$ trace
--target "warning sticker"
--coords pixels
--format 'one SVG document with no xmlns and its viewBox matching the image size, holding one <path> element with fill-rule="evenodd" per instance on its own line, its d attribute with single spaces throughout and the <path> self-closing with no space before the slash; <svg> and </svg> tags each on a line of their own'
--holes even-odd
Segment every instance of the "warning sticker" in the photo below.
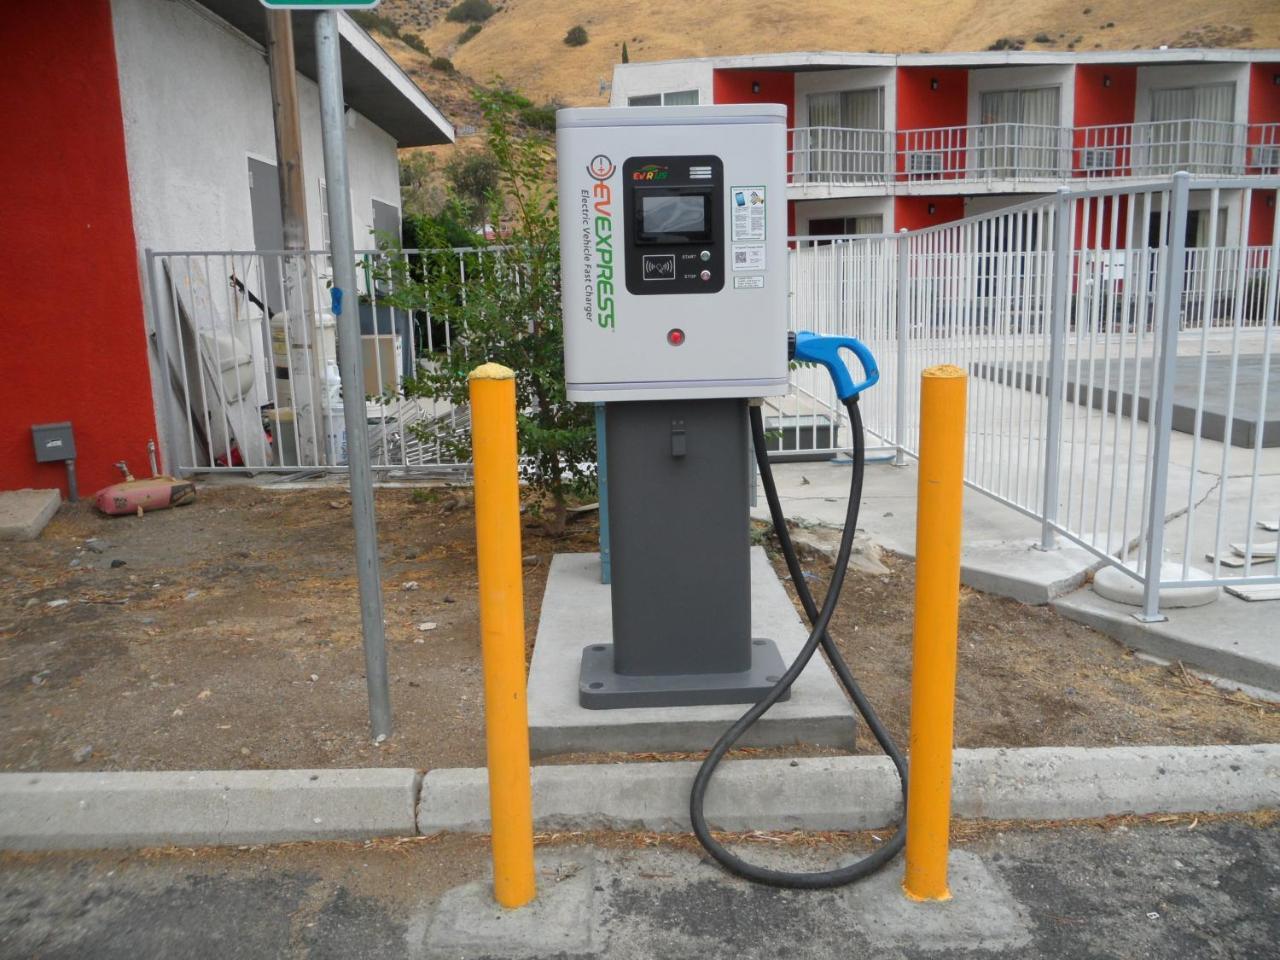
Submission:
<svg viewBox="0 0 1280 960">
<path fill-rule="evenodd" d="M 732 238 L 733 242 L 746 241 L 762 241 L 766 239 L 765 186 L 734 186 L 730 188 L 730 196 L 732 223 Z"/>
<path fill-rule="evenodd" d="M 765 262 L 765 243 L 733 243 L 732 248 L 732 268 L 733 272 L 764 271 L 766 267 Z"/>
<path fill-rule="evenodd" d="M 744 276 L 734 277 L 734 289 L 760 289 L 764 287 L 764 277 L 760 275 Z"/>
</svg>

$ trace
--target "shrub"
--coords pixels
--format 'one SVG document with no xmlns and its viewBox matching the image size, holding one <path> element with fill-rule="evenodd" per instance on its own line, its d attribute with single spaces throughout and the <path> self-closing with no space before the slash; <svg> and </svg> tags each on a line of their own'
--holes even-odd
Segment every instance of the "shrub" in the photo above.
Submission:
<svg viewBox="0 0 1280 960">
<path fill-rule="evenodd" d="M 591 404 L 568 402 L 565 395 L 558 228 L 551 145 L 544 136 L 518 136 L 515 121 L 519 106 L 504 90 L 480 90 L 476 95 L 487 123 L 487 145 L 498 172 L 498 186 L 489 199 L 493 223 L 505 209 L 512 228 L 500 254 L 467 253 L 465 281 L 458 268 L 458 255 L 448 250 L 424 254 L 416 272 L 405 265 L 405 257 L 386 257 L 383 269 L 391 270 L 387 302 L 402 309 L 425 312 L 435 322 L 448 322 L 452 337 L 451 350 L 418 367 L 417 375 L 403 384 L 406 396 L 444 400 L 461 407 L 468 402 L 468 372 L 481 362 L 493 361 L 515 370 L 521 473 L 531 489 L 550 503 L 543 522 L 552 534 L 563 532 L 569 495 L 593 496 L 595 484 L 594 410 Z M 461 460 L 470 456 L 470 436 L 459 434 L 442 437 L 446 449 Z M 416 233 L 415 240 L 423 249 L 449 246 L 448 236 Z M 469 247 L 483 243 L 473 236 Z"/>
<path fill-rule="evenodd" d="M 1013 50 L 1015 51 L 1024 49 L 1025 42 L 1022 38 L 1008 37 L 1001 37 L 987 47 L 988 50 L 996 51 L 1005 50 Z"/>
<path fill-rule="evenodd" d="M 446 15 L 446 20 L 454 22 L 482 23 L 494 15 L 495 10 L 488 0 L 462 0 L 450 9 Z"/>
<path fill-rule="evenodd" d="M 481 24 L 477 22 L 471 22 L 458 38 L 457 42 L 460 46 L 476 36 L 482 29 Z"/>
<path fill-rule="evenodd" d="M 555 132 L 556 122 L 555 114 L 560 105 L 552 101 L 541 106 L 535 106 L 531 104 L 518 110 L 518 117 L 523 124 L 531 128 L 548 132 Z"/>
<path fill-rule="evenodd" d="M 414 50 L 426 56 L 430 56 L 430 50 L 418 34 L 405 32 L 400 35 L 401 41 Z"/>
<path fill-rule="evenodd" d="M 587 32 L 583 26 L 578 25 L 571 28 L 566 34 L 563 42 L 567 45 L 577 47 L 585 45 L 589 39 Z"/>
<path fill-rule="evenodd" d="M 1041 44 L 1049 44 L 1053 42 L 1051 37 L 1046 32 L 1040 32 L 1033 38 L 1034 42 Z"/>
<path fill-rule="evenodd" d="M 455 69 L 450 59 L 442 56 L 437 56 L 432 59 L 429 65 L 432 69 L 443 72 L 449 73 L 453 73 Z"/>
</svg>

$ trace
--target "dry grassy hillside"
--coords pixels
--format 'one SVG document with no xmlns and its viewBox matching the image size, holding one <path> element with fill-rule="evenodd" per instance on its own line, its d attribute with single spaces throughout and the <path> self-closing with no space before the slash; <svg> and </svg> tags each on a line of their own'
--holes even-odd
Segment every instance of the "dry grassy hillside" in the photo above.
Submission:
<svg viewBox="0 0 1280 960">
<path fill-rule="evenodd" d="M 378 11 L 420 34 L 435 55 L 449 56 L 460 71 L 485 84 L 498 75 L 536 99 L 558 99 L 569 104 L 600 104 L 599 81 L 610 79 L 625 39 L 632 61 L 797 50 L 831 50 L 901 52 L 984 49 L 1001 38 L 1019 38 L 1028 50 L 1074 49 L 1079 50 L 1169 46 L 1280 47 L 1280 0 L 802 0 L 764 4 L 756 0 L 649 0 L 630 2 L 591 0 L 490 0 L 499 11 L 464 45 L 456 42 L 466 25 L 443 19 L 453 0 L 384 0 Z M 573 49 L 562 42 L 568 28 L 582 24 L 591 38 L 587 45 Z"/>
</svg>

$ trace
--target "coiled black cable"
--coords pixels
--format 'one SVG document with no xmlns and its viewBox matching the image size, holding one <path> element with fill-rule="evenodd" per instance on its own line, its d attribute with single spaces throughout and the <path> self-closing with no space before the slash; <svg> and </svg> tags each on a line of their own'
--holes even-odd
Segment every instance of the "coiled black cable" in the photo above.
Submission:
<svg viewBox="0 0 1280 960">
<path fill-rule="evenodd" d="M 767 694 L 743 714 L 718 740 L 696 774 L 690 798 L 690 814 L 695 835 L 706 850 L 730 872 L 759 883 L 796 889 L 820 889 L 844 885 L 868 876 L 890 861 L 904 846 L 906 834 L 905 808 L 908 763 L 870 704 L 826 630 L 842 590 L 859 514 L 865 466 L 865 438 L 857 396 L 845 401 L 853 432 L 853 457 L 851 485 L 845 523 L 832 577 L 820 611 L 806 583 L 788 531 L 768 459 L 761 410 L 752 405 L 750 415 L 753 446 L 772 520 L 793 583 L 813 629 L 798 656 Z M 778 701 L 807 666 L 819 644 L 872 733 L 897 770 L 902 786 L 904 816 L 891 839 L 866 857 L 843 867 L 825 871 L 801 873 L 776 870 L 751 864 L 733 854 L 712 836 L 704 815 L 705 794 L 718 765 L 742 734 Z"/>
</svg>

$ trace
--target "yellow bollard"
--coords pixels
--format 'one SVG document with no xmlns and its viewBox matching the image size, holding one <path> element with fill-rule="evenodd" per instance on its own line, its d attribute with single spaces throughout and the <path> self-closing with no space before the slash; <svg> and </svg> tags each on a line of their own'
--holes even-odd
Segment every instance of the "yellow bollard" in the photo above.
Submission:
<svg viewBox="0 0 1280 960">
<path fill-rule="evenodd" d="M 907 803 L 906 865 L 903 886 L 908 897 L 915 900 L 946 900 L 950 898 L 947 882 L 962 520 L 964 439 L 967 377 L 963 368 L 942 364 L 922 371 L 921 392 L 913 664 L 910 724 L 910 772 Z"/>
<path fill-rule="evenodd" d="M 479 591 L 495 898 L 502 907 L 513 908 L 527 904 L 535 895 L 531 783 L 526 692 L 524 625 L 514 371 L 498 364 L 487 362 L 469 374 L 471 405 Z"/>
</svg>

